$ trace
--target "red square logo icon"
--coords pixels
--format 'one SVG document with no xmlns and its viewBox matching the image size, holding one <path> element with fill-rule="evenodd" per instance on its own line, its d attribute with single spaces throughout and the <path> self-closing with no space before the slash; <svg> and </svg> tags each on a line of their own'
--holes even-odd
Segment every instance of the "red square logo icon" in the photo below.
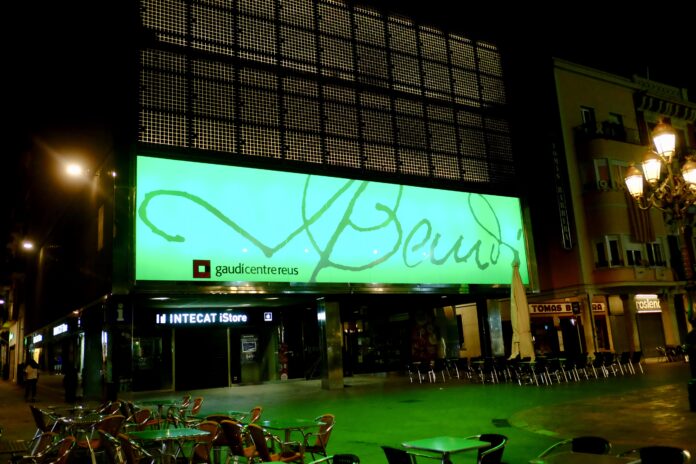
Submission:
<svg viewBox="0 0 696 464">
<path fill-rule="evenodd" d="M 210 260 L 193 260 L 193 278 L 211 278 L 211 264 Z"/>
</svg>

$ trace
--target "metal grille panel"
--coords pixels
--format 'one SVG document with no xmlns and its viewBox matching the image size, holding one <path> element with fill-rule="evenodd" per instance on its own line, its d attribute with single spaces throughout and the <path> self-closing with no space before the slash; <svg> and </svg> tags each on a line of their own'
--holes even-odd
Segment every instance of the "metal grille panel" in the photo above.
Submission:
<svg viewBox="0 0 696 464">
<path fill-rule="evenodd" d="M 506 95 L 500 54 L 494 45 L 418 24 L 406 18 L 388 15 L 335 0 L 140 0 L 142 25 L 150 34 L 140 53 L 140 143 L 196 149 L 238 156 L 286 160 L 392 174 L 505 185 L 515 178 L 512 149 L 506 112 Z"/>
</svg>

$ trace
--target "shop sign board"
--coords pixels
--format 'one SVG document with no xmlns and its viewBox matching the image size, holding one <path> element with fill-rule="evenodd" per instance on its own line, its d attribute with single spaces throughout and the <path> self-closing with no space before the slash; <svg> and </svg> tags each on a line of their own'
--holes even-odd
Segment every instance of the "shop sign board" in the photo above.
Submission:
<svg viewBox="0 0 696 464">
<path fill-rule="evenodd" d="M 183 326 L 206 325 L 243 325 L 247 323 L 249 318 L 245 313 L 232 312 L 202 311 L 191 311 L 187 312 L 167 313 L 157 313 L 155 317 L 157 325 L 170 325 Z"/>
<path fill-rule="evenodd" d="M 637 295 L 635 299 L 636 309 L 637 312 L 661 312 L 661 306 L 659 298 L 657 295 Z"/>
<path fill-rule="evenodd" d="M 530 304 L 529 306 L 531 314 L 550 314 L 567 313 L 572 314 L 572 307 L 571 303 L 545 303 L 543 304 Z"/>
<path fill-rule="evenodd" d="M 605 303 L 592 303 L 591 307 L 593 312 L 600 312 L 604 313 L 605 311 Z"/>
<path fill-rule="evenodd" d="M 53 336 L 55 336 L 63 334 L 67 332 L 68 332 L 69 328 L 67 323 L 63 323 L 53 327 Z"/>
<path fill-rule="evenodd" d="M 433 284 L 511 284 L 513 261 L 518 260 L 523 283 L 529 283 L 520 199 L 514 197 L 496 196 L 351 179 L 139 156 L 137 160 L 136 235 L 136 280 L 143 281 L 338 283 Z"/>
<path fill-rule="evenodd" d="M 531 314 L 557 314 L 561 313 L 580 314 L 580 301 L 572 301 L 574 302 L 552 303 L 529 304 L 529 309 Z M 592 303 L 592 312 L 605 312 L 605 303 Z"/>
</svg>

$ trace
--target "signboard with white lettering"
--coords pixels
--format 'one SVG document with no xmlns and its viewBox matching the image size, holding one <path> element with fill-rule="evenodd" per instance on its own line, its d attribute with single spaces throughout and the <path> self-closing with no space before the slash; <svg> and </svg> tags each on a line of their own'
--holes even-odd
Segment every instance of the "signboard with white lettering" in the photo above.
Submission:
<svg viewBox="0 0 696 464">
<path fill-rule="evenodd" d="M 55 336 L 68 332 L 69 328 L 68 329 L 68 324 L 64 323 L 58 325 L 53 328 L 53 336 Z"/>
<path fill-rule="evenodd" d="M 161 325 L 221 325 L 245 325 L 248 321 L 248 315 L 241 313 L 206 311 L 200 311 L 198 312 L 166 313 L 159 313 L 155 315 L 156 319 L 156 324 Z"/>
<path fill-rule="evenodd" d="M 661 312 L 661 306 L 659 298 L 636 298 L 635 302 L 636 304 L 636 308 L 637 312 Z"/>
<path fill-rule="evenodd" d="M 529 304 L 530 313 L 535 314 L 548 314 L 567 313 L 572 314 L 572 307 L 571 303 L 554 303 L 552 304 Z"/>
<path fill-rule="evenodd" d="M 580 310 L 581 306 L 579 301 L 570 301 L 572 302 L 555 303 L 551 303 L 529 304 L 529 309 L 531 314 L 580 314 Z M 605 303 L 592 303 L 592 312 L 605 312 Z"/>
<path fill-rule="evenodd" d="M 140 281 L 168 281 L 328 283 L 445 284 L 511 284 L 512 263 L 517 260 L 523 283 L 529 283 L 521 206 L 518 198 L 435 189 L 360 180 L 138 156 L 137 160 L 136 279 Z"/>
</svg>

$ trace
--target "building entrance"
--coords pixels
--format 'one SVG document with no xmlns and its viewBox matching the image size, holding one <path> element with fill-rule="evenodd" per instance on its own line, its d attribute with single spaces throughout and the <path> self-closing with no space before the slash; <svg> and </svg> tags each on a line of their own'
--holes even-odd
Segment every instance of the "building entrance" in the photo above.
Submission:
<svg viewBox="0 0 696 464">
<path fill-rule="evenodd" d="M 228 330 L 223 327 L 208 327 L 204 328 L 180 328 L 176 330 L 175 339 L 175 386 L 177 390 L 185 390 L 224 387 L 229 385 L 228 338 Z"/>
</svg>

